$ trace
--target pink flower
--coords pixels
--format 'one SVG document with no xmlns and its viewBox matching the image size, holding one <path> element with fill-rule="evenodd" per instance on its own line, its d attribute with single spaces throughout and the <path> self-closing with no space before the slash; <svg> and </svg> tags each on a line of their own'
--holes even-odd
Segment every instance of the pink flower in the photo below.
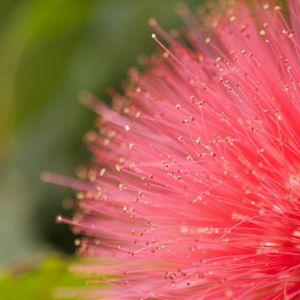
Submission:
<svg viewBox="0 0 300 300">
<path fill-rule="evenodd" d="M 162 50 L 162 54 L 146 62 L 146 73 L 142 75 L 136 70 L 131 70 L 131 81 L 124 96 L 115 95 L 113 109 L 108 108 L 87 95 L 84 101 L 102 116 L 97 123 L 99 131 L 87 134 L 90 150 L 94 156 L 94 163 L 90 168 L 80 170 L 80 182 L 48 174 L 46 179 L 74 187 L 78 192 L 79 209 L 72 221 L 64 220 L 73 225 L 75 231 L 83 236 L 79 254 L 100 260 L 79 268 L 100 277 L 104 274 L 111 274 L 109 288 L 92 290 L 87 296 L 99 299 L 186 299 L 300 299 L 300 53 L 300 1 L 290 0 L 290 19 L 285 19 L 280 8 L 272 2 L 264 4 L 255 1 L 251 10 L 244 4 L 222 9 L 213 8 L 210 17 L 206 17 L 202 28 L 184 6 L 179 9 L 188 29 L 181 42 L 164 32 L 154 20 L 149 21 L 164 43 L 156 35 L 152 36 Z"/>
</svg>

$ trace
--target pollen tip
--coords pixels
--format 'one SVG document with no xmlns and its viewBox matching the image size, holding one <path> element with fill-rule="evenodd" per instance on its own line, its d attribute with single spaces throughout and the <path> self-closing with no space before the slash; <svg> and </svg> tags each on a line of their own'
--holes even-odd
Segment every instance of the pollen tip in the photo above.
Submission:
<svg viewBox="0 0 300 300">
<path fill-rule="evenodd" d="M 155 18 L 151 17 L 148 21 L 148 24 L 152 27 L 153 27 L 157 25 L 157 20 Z"/>
<path fill-rule="evenodd" d="M 51 175 L 51 173 L 47 171 L 43 172 L 40 176 L 40 178 L 43 182 L 47 182 L 46 183 L 50 181 Z"/>
<path fill-rule="evenodd" d="M 63 218 L 61 217 L 63 216 L 59 215 L 56 217 L 56 223 L 60 224 L 61 223 L 62 223 Z"/>
<path fill-rule="evenodd" d="M 186 4 L 182 2 L 181 2 L 177 4 L 175 8 L 176 13 L 180 16 L 184 16 L 187 15 L 188 11 L 188 8 Z"/>
<path fill-rule="evenodd" d="M 93 96 L 91 92 L 87 90 L 84 90 L 80 91 L 80 92 L 78 96 L 79 102 L 83 104 L 88 106 L 91 102 L 91 100 Z"/>
</svg>

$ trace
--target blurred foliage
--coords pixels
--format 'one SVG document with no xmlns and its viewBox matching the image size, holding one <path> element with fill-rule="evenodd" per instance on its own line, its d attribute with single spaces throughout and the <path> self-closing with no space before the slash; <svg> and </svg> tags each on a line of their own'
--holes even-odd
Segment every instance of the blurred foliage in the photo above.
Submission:
<svg viewBox="0 0 300 300">
<path fill-rule="evenodd" d="M 11 300 L 21 299 L 24 300 L 44 300 L 57 299 L 59 295 L 66 296 L 64 299 L 76 300 L 80 298 L 75 297 L 76 293 L 76 289 L 82 289 L 84 285 L 84 279 L 76 277 L 73 273 L 69 271 L 69 264 L 74 262 L 67 259 L 63 259 L 57 256 L 51 256 L 40 265 L 35 267 L 31 266 L 19 266 L 2 274 L 0 278 L 0 299 Z"/>
</svg>

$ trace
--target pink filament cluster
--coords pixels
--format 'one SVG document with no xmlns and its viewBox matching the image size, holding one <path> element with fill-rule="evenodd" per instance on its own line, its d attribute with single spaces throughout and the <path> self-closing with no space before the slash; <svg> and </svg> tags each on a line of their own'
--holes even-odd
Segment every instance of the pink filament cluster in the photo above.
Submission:
<svg viewBox="0 0 300 300">
<path fill-rule="evenodd" d="M 83 236 L 79 250 L 80 255 L 99 259 L 81 268 L 97 276 L 110 275 L 107 279 L 110 283 L 107 289 L 92 289 L 86 297 L 101 299 L 168 299 L 200 300 L 206 299 L 300 299 L 300 20 L 300 6 L 298 1 L 291 0 L 288 18 L 284 18 L 280 7 L 276 4 L 255 2 L 251 10 L 244 4 L 229 7 L 220 14 L 215 10 L 209 18 L 210 27 L 203 26 L 183 7 L 179 10 L 188 28 L 182 42 L 165 33 L 153 19 L 150 23 L 166 42 L 162 43 L 157 36 L 153 36 L 163 52 L 148 60 L 148 71 L 142 75 L 136 70 L 131 70 L 131 79 L 124 96 L 115 95 L 113 110 L 87 96 L 86 103 L 102 115 L 96 124 L 100 131 L 87 134 L 89 148 L 94 156 L 93 166 L 80 171 L 80 180 L 74 181 L 49 175 L 49 179 L 78 189 L 78 210 L 70 224 Z"/>
</svg>

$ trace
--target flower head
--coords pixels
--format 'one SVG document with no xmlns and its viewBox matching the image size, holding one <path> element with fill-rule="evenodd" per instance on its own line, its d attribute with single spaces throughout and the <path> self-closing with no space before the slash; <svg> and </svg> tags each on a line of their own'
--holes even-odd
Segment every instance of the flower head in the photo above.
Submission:
<svg viewBox="0 0 300 300">
<path fill-rule="evenodd" d="M 79 252 L 84 256 L 102 259 L 100 263 L 84 266 L 95 275 L 111 274 L 109 290 L 92 291 L 89 296 L 111 299 L 296 299 L 300 296 L 300 58 L 300 6 L 298 1 L 290 0 L 290 19 L 284 18 L 280 7 L 272 2 L 262 4 L 255 2 L 251 10 L 243 2 L 227 8 L 220 13 L 214 8 L 208 21 L 201 26 L 185 7 L 178 9 L 188 27 L 182 42 L 163 31 L 154 20 L 149 21 L 159 35 L 152 36 L 162 50 L 162 54 L 148 60 L 145 75 L 133 70 L 124 96 L 116 95 L 113 109 L 108 108 L 87 94 L 84 101 L 101 115 L 97 125 L 100 131 L 87 134 L 89 147 L 94 156 L 93 166 L 80 171 L 81 182 L 58 178 L 59 183 L 71 185 L 78 190 L 79 209 L 71 223 L 76 231 L 83 235 Z M 51 175 L 51 181 L 57 180 Z"/>
</svg>

